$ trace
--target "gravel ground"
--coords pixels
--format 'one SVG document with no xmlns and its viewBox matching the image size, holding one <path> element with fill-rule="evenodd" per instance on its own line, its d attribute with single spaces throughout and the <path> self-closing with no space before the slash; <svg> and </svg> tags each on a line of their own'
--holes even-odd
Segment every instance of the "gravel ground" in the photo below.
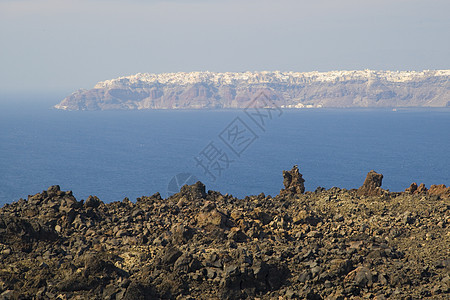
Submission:
<svg viewBox="0 0 450 300">
<path fill-rule="evenodd" d="M 413 183 L 405 192 L 389 192 L 381 188 L 382 175 L 371 170 L 360 189 L 318 188 L 313 192 L 305 192 L 302 176 L 295 165 L 292 170 L 283 172 L 285 188 L 275 198 L 262 194 L 241 199 L 211 191 L 206 192 L 203 183 L 183 187 L 179 193 L 164 200 L 159 194 L 138 198 L 135 203 L 128 200 L 106 204 L 94 196 L 78 202 L 69 191 L 62 191 L 55 185 L 40 193 L 7 205 L 0 209 L 0 299 L 389 299 L 450 299 L 450 189 L 443 185 L 427 187 Z"/>
</svg>

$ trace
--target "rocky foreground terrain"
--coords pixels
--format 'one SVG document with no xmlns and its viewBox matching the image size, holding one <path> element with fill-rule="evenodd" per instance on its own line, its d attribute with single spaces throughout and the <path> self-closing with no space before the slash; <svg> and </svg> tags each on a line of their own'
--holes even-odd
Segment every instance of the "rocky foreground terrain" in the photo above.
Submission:
<svg viewBox="0 0 450 300">
<path fill-rule="evenodd" d="M 76 91 L 54 107 L 65 110 L 121 110 L 144 109 L 214 109 L 245 108 L 256 103 L 258 107 L 277 106 L 282 108 L 341 107 L 450 107 L 450 70 L 402 71 L 383 71 L 366 70 L 358 71 L 308 72 L 250 72 L 236 73 L 194 72 L 186 73 L 138 74 L 105 81 L 97 83 L 93 89 Z M 269 106 L 267 102 L 272 102 Z"/>
<path fill-rule="evenodd" d="M 296 166 L 292 170 L 283 172 L 285 188 L 275 198 L 262 194 L 241 199 L 214 191 L 206 191 L 202 183 L 182 187 L 179 193 L 164 200 L 159 194 L 138 198 L 135 203 L 125 199 L 121 202 L 105 203 L 94 196 L 77 202 L 71 191 L 61 191 L 58 185 L 43 192 L 4 206 L 0 211 L 0 299 L 368 299 L 450 299 L 450 188 L 443 185 L 433 185 L 428 189 L 423 185 L 412 184 L 405 192 L 389 192 L 381 188 L 382 176 L 371 170 L 360 189 L 318 188 L 313 192 L 305 192 L 302 176 Z"/>
</svg>

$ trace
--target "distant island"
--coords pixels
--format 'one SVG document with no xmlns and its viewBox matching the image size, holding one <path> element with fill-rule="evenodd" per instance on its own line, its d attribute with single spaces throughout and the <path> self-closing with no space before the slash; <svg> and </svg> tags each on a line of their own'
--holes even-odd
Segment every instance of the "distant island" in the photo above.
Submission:
<svg viewBox="0 0 450 300">
<path fill-rule="evenodd" d="M 203 72 L 150 74 L 138 74 L 100 82 L 95 85 L 93 89 L 76 91 L 54 107 L 63 110 L 119 110 L 152 109 L 222 109 L 245 108 L 261 93 L 280 108 L 320 108 L 330 107 L 341 108 L 366 107 L 450 107 L 450 70 L 398 71 L 384 71 L 364 70 L 356 71 L 307 72 L 306 73 L 273 71 L 232 73 Z"/>
</svg>

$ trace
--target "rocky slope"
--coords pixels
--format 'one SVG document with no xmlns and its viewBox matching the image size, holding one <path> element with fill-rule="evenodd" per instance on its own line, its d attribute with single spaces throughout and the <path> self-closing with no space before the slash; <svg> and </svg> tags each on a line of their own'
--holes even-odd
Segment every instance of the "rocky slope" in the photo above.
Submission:
<svg viewBox="0 0 450 300">
<path fill-rule="evenodd" d="M 245 108 L 262 93 L 277 106 L 291 108 L 317 107 L 450 107 L 450 70 L 397 72 L 364 70 L 366 71 L 344 71 L 300 73 L 292 72 L 261 72 L 227 73 L 199 72 L 186 73 L 140 74 L 99 82 L 92 90 L 78 90 L 54 107 L 58 109 L 73 110 L 150 109 L 194 109 Z"/>
<path fill-rule="evenodd" d="M 159 194 L 138 198 L 136 203 L 125 200 L 106 204 L 94 196 L 77 202 L 70 191 L 61 191 L 58 186 L 5 206 L 0 211 L 0 299 L 367 299 L 448 299 L 450 295 L 450 189 L 443 185 L 427 188 L 423 185 L 412 184 L 405 192 L 392 193 L 381 188 L 382 175 L 372 171 L 358 190 L 316 188 L 316 192 L 304 192 L 303 177 L 296 168 L 283 172 L 285 188 L 275 198 L 262 194 L 241 199 L 206 190 L 202 183 L 182 187 L 181 192 L 163 200 Z"/>
</svg>

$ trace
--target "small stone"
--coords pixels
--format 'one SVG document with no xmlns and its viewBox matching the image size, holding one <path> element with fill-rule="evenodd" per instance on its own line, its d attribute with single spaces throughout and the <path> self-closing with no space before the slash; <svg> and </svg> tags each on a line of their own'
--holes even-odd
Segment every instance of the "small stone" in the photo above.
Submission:
<svg viewBox="0 0 450 300">
<path fill-rule="evenodd" d="M 116 232 L 115 236 L 118 237 L 122 237 L 130 235 L 129 231 L 125 229 L 120 229 Z"/>
<path fill-rule="evenodd" d="M 311 231 L 307 233 L 307 237 L 314 238 L 319 238 L 323 235 L 318 231 Z"/>
<path fill-rule="evenodd" d="M 211 210 L 213 211 L 207 212 L 201 212 L 197 215 L 196 219 L 199 226 L 203 226 L 212 225 L 220 227 L 225 227 L 227 223 L 227 217 L 221 212 L 216 209 Z"/>
<path fill-rule="evenodd" d="M 0 294 L 0 295 L 2 298 L 3 299 L 14 299 L 14 297 L 16 294 L 14 290 L 7 290 Z"/>
<path fill-rule="evenodd" d="M 372 285 L 372 275 L 369 269 L 365 267 L 359 267 L 349 273 L 344 279 L 344 282 L 351 283 L 353 283 L 358 286 L 363 287 Z"/>
<path fill-rule="evenodd" d="M 316 277 L 322 270 L 322 268 L 318 266 L 314 266 L 316 267 L 311 268 L 311 273 L 313 277 Z"/>
</svg>

